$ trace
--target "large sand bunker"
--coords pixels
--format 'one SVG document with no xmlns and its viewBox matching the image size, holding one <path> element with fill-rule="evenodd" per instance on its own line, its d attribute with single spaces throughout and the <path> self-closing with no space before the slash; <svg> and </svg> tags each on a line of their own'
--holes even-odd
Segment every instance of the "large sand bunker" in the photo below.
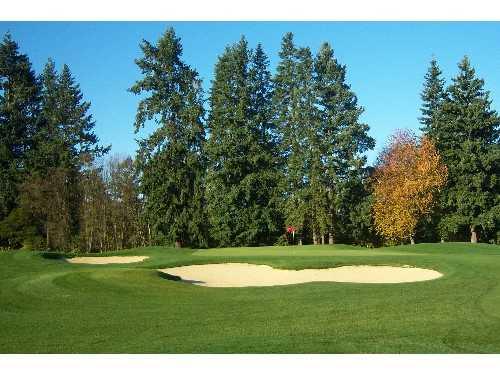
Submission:
<svg viewBox="0 0 500 375">
<path fill-rule="evenodd" d="M 104 257 L 82 257 L 68 258 L 67 261 L 71 263 L 80 264 L 120 264 L 140 262 L 150 257 L 146 256 L 106 256 Z"/>
<path fill-rule="evenodd" d="M 324 269 L 287 270 L 275 269 L 266 265 L 258 265 L 242 263 L 228 263 L 220 264 L 192 265 L 158 270 L 170 276 L 178 277 L 183 281 L 207 287 L 237 287 L 282 285 L 313 282 L 339 282 L 362 283 L 398 283 L 422 281 L 440 278 L 442 274 L 433 270 L 419 268 L 386 266 L 346 266 Z"/>
</svg>

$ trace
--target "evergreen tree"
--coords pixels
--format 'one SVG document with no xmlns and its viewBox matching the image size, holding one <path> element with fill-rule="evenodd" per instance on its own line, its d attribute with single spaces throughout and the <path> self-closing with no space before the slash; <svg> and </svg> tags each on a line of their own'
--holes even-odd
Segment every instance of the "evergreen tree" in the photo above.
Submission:
<svg viewBox="0 0 500 375">
<path fill-rule="evenodd" d="M 441 77 L 442 73 L 435 58 L 430 61 L 430 66 L 424 78 L 424 87 L 421 96 L 422 102 L 421 111 L 422 115 L 419 120 L 422 125 L 421 130 L 433 139 L 435 135 L 435 129 L 436 114 L 446 96 L 444 86 L 446 81 Z"/>
<path fill-rule="evenodd" d="M 254 136 L 255 141 L 252 152 L 254 156 L 251 160 L 252 164 L 252 172 L 244 179 L 244 183 L 248 185 L 246 189 L 252 191 L 254 204 L 252 221 L 248 223 L 248 228 L 253 227 L 250 236 L 245 235 L 247 243 L 258 244 L 272 244 L 281 231 L 283 225 L 279 209 L 279 195 L 278 142 L 276 129 L 272 120 L 272 100 L 273 90 L 268 58 L 263 49 L 260 42 L 251 56 L 248 81 L 250 97 L 249 123 L 250 129 Z"/>
<path fill-rule="evenodd" d="M 56 71 L 54 62 L 49 59 L 41 76 L 42 88 L 42 101 L 41 124 L 34 138 L 35 144 L 32 160 L 32 169 L 43 174 L 50 168 L 63 168 L 77 172 L 83 165 L 108 152 L 110 147 L 99 146 L 99 140 L 93 131 L 95 123 L 89 111 L 91 103 L 83 100 L 82 92 L 71 73 L 69 67 L 65 64 L 60 74 Z"/>
<path fill-rule="evenodd" d="M 57 74 L 54 62 L 49 59 L 41 76 L 41 110 L 37 132 L 33 136 L 33 144 L 28 162 L 29 174 L 23 183 L 23 200 L 33 211 L 34 216 L 44 223 L 47 248 L 69 249 L 73 236 L 78 235 L 80 210 L 79 178 L 83 165 L 106 153 L 110 148 L 98 145 L 98 139 L 93 130 L 95 123 L 89 113 L 90 103 L 83 100 L 83 95 L 79 86 L 75 81 L 67 65 L 64 65 L 61 73 Z"/>
<path fill-rule="evenodd" d="M 316 132 L 321 140 L 322 182 L 325 193 L 326 210 L 323 216 L 326 220 L 326 226 L 329 236 L 329 243 L 333 243 L 335 235 L 349 241 L 355 240 L 347 233 L 366 232 L 367 223 L 352 218 L 352 212 L 366 211 L 366 207 L 361 203 L 369 196 L 364 183 L 367 174 L 366 167 L 366 158 L 362 153 L 374 147 L 374 139 L 368 135 L 369 126 L 360 121 L 360 117 L 365 110 L 358 104 L 357 98 L 346 81 L 346 67 L 338 62 L 334 55 L 333 48 L 327 43 L 323 43 L 315 59 L 315 89 L 319 120 Z M 356 223 L 364 227 L 355 230 Z"/>
<path fill-rule="evenodd" d="M 445 213 L 439 225 L 443 236 L 470 232 L 471 243 L 477 241 L 477 230 L 481 228 L 485 238 L 500 227 L 500 178 L 500 158 L 499 131 L 500 117 L 491 107 L 489 92 L 484 90 L 484 80 L 477 78 L 468 58 L 464 58 L 458 65 L 459 72 L 447 90 L 447 96 L 439 109 L 434 140 L 449 171 L 448 187 L 443 191 L 441 206 Z"/>
<path fill-rule="evenodd" d="M 289 32 L 284 35 L 281 45 L 281 49 L 279 53 L 280 61 L 278 65 L 276 74 L 273 78 L 273 84 L 274 88 L 272 100 L 273 110 L 273 118 L 277 130 L 279 155 L 279 162 L 281 174 L 280 185 L 283 196 L 281 202 L 281 208 L 287 227 L 295 227 L 298 231 L 299 244 L 302 242 L 303 226 L 305 219 L 305 210 L 303 204 L 298 209 L 298 204 L 302 203 L 299 199 L 297 192 L 291 194 L 291 185 L 293 181 L 292 173 L 299 175 L 295 178 L 296 191 L 301 184 L 301 172 L 300 163 L 295 156 L 297 148 L 294 126 L 292 119 L 292 115 L 296 101 L 295 97 L 296 87 L 295 75 L 297 62 L 296 59 L 296 49 L 293 39 L 293 34 Z M 289 206 L 295 206 L 296 210 L 290 209 Z M 291 163 L 292 168 L 288 167 Z"/>
<path fill-rule="evenodd" d="M 300 166 L 296 171 L 301 171 L 301 175 L 296 174 L 292 180 L 295 186 L 302 186 L 296 192 L 299 199 L 299 207 L 304 208 L 304 223 L 312 236 L 313 243 L 318 245 L 320 237 L 324 237 L 328 227 L 327 204 L 327 196 L 323 160 L 323 141 L 320 129 L 320 114 L 316 105 L 316 94 L 314 78 L 314 60 L 309 47 L 302 47 L 297 49 L 296 57 L 297 61 L 295 79 L 297 84 L 296 93 L 294 124 L 296 140 L 294 140 L 296 147 L 290 159 L 296 158 L 299 162 L 293 160 L 290 166 Z M 293 212 L 294 208 L 293 199 L 287 207 L 287 212 Z M 302 181 L 300 183 L 297 177 Z"/>
<path fill-rule="evenodd" d="M 17 43 L 11 39 L 11 35 L 7 33 L 0 44 L 0 221 L 17 205 L 18 190 L 17 186 L 21 182 L 26 171 L 27 160 L 29 152 L 33 145 L 33 135 L 38 124 L 40 105 L 40 86 L 27 55 L 20 53 Z"/>
<path fill-rule="evenodd" d="M 57 72 L 53 60 L 49 58 L 40 77 L 41 85 L 41 125 L 34 136 L 34 142 L 36 146 L 33 151 L 30 163 L 38 173 L 43 175 L 47 172 L 49 168 L 55 168 L 60 166 L 60 158 L 70 150 L 65 149 L 63 144 L 64 138 L 60 132 L 58 117 L 59 107 Z"/>
<path fill-rule="evenodd" d="M 179 247 L 183 245 L 202 246 L 206 245 L 205 224 L 203 196 L 205 162 L 202 154 L 205 132 L 202 121 L 204 114 L 201 84 L 198 73 L 182 61 L 182 45 L 174 30 L 170 27 L 162 36 L 155 45 L 144 40 L 140 45 L 143 55 L 136 63 L 144 77 L 136 82 L 130 89 L 131 93 L 145 95 L 139 102 L 135 124 L 136 133 L 150 120 L 154 120 L 158 126 L 148 138 L 140 140 L 137 158 L 138 166 L 141 176 L 141 190 L 145 197 L 145 216 L 156 241 L 165 240 Z"/>
<path fill-rule="evenodd" d="M 286 225 L 296 228 L 298 232 L 299 244 L 301 244 L 305 233 L 306 225 L 311 221 L 310 188 L 310 176 L 311 156 L 317 156 L 317 147 L 312 149 L 311 136 L 314 127 L 313 123 L 315 114 L 314 101 L 314 94 L 312 85 L 313 61 L 309 48 L 297 48 L 294 44 L 292 33 L 286 33 L 283 37 L 280 54 L 280 60 L 274 80 L 275 91 L 273 97 L 276 124 L 280 137 L 283 179 L 284 200 L 283 207 Z M 318 165 L 316 157 L 314 168 Z"/>
<path fill-rule="evenodd" d="M 275 79 L 275 93 L 276 119 L 282 138 L 286 198 L 284 206 L 288 224 L 303 229 L 311 232 L 313 243 L 325 242 L 325 237 L 328 233 L 329 242 L 333 244 L 334 236 L 341 237 L 340 231 L 348 232 L 355 223 L 367 226 L 358 220 L 351 220 L 351 212 L 364 209 L 355 204 L 368 195 L 364 187 L 366 158 L 361 154 L 374 146 L 374 140 L 368 136 L 368 126 L 360 122 L 359 118 L 364 110 L 357 103 L 357 98 L 346 82 L 346 68 L 335 60 L 331 46 L 327 43 L 323 44 L 314 61 L 308 48 L 298 48 L 293 45 L 293 34 L 289 33 L 284 36 L 280 55 L 281 59 Z"/>
<path fill-rule="evenodd" d="M 352 188 L 351 195 L 355 200 L 346 203 L 339 212 L 338 217 L 346 221 L 339 221 L 336 224 L 342 227 L 340 242 L 351 242 L 359 245 L 376 246 L 380 244 L 380 239 L 377 234 L 375 228 L 372 212 L 374 198 L 371 192 L 370 167 L 367 167 L 366 176 L 363 176 L 361 182 L 356 184 L 352 184 Z"/>
<path fill-rule="evenodd" d="M 433 57 L 431 60 L 430 65 L 425 75 L 423 89 L 420 95 L 422 101 L 422 105 L 420 109 L 422 116 L 418 119 L 422 125 L 421 131 L 434 141 L 438 138 L 438 134 L 439 128 L 436 127 L 438 113 L 442 104 L 446 97 L 445 80 L 442 76 L 442 72 L 438 65 L 437 60 Z M 417 229 L 416 237 L 419 237 L 421 241 L 428 242 L 432 242 L 439 239 L 439 232 L 436 230 L 442 214 L 440 205 L 436 205 L 428 216 L 419 222 Z"/>
<path fill-rule="evenodd" d="M 219 246 L 232 246 L 268 244 L 273 240 L 280 228 L 277 207 L 277 180 L 276 157 L 274 133 L 271 121 L 271 84 L 267 58 L 260 45 L 253 51 L 249 50 L 247 42 L 243 36 L 238 43 L 227 48 L 219 58 L 215 68 L 215 75 L 210 96 L 210 112 L 208 122 L 210 137 L 207 143 L 207 154 L 209 161 L 209 168 L 207 178 L 207 205 L 212 237 Z"/>
</svg>

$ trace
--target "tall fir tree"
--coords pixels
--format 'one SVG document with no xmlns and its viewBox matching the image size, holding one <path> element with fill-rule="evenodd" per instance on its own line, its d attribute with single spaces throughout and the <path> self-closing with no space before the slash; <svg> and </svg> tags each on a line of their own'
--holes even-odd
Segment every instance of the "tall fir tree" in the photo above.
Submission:
<svg viewBox="0 0 500 375">
<path fill-rule="evenodd" d="M 268 59 L 260 45 L 253 51 L 249 49 L 246 40 L 243 36 L 239 42 L 226 48 L 224 52 L 219 58 L 215 68 L 215 75 L 210 94 L 210 112 L 208 122 L 210 133 L 206 148 L 209 161 L 206 196 L 212 238 L 218 246 L 234 246 L 268 244 L 273 241 L 280 229 L 277 205 L 277 193 L 278 181 L 274 133 L 271 121 L 271 86 Z"/>
<path fill-rule="evenodd" d="M 143 96 L 139 103 L 135 123 L 136 133 L 149 121 L 154 120 L 157 126 L 153 133 L 147 138 L 140 140 L 137 157 L 138 165 L 141 175 L 141 190 L 145 198 L 145 214 L 155 242 L 167 241 L 179 247 L 184 245 L 193 246 L 206 246 L 206 224 L 203 199 L 205 164 L 203 153 L 205 138 L 205 131 L 203 123 L 204 110 L 201 83 L 197 73 L 182 60 L 182 45 L 173 28 L 168 28 L 155 45 L 144 40 L 140 46 L 143 56 L 135 61 L 144 76 L 129 89 L 132 93 Z"/>
<path fill-rule="evenodd" d="M 80 87 L 75 81 L 68 66 L 64 64 L 61 74 L 57 73 L 54 63 L 50 58 L 44 68 L 41 78 L 42 89 L 41 94 L 42 101 L 40 123 L 38 130 L 34 137 L 34 146 L 30 161 L 32 170 L 42 174 L 51 168 L 62 168 L 71 169 L 77 172 L 86 164 L 109 152 L 110 146 L 103 146 L 99 144 L 99 140 L 94 132 L 95 122 L 89 112 L 91 103 L 84 100 Z"/>
<path fill-rule="evenodd" d="M 50 58 L 44 68 L 41 78 L 41 110 L 38 129 L 33 138 L 33 146 L 28 163 L 29 173 L 23 185 L 24 202 L 31 208 L 35 215 L 44 223 L 47 248 L 69 248 L 72 237 L 78 234 L 79 227 L 80 209 L 79 179 L 82 168 L 107 152 L 110 148 L 99 145 L 99 140 L 93 131 L 95 124 L 89 111 L 91 102 L 84 101 L 83 95 L 68 66 L 64 65 L 61 74 L 57 73 L 54 63 Z M 52 204 L 46 205 L 45 201 L 51 201 L 52 196 Z"/>
<path fill-rule="evenodd" d="M 350 87 L 346 80 L 346 66 L 339 63 L 334 56 L 334 52 L 329 43 L 323 43 L 315 59 L 315 89 L 319 120 L 317 128 L 317 133 L 321 141 L 322 179 L 323 189 L 326 193 L 324 198 L 326 211 L 323 215 L 326 219 L 326 226 L 330 244 L 336 239 L 359 242 L 361 238 L 354 238 L 352 234 L 366 232 L 367 222 L 353 217 L 352 212 L 367 212 L 363 201 L 367 200 L 368 194 L 366 187 L 366 180 L 367 176 L 365 151 L 373 149 L 375 142 L 368 134 L 369 127 L 359 119 L 364 110 L 358 103 L 357 97 Z"/>
<path fill-rule="evenodd" d="M 273 119 L 277 133 L 278 148 L 279 152 L 280 180 L 280 190 L 282 193 L 282 198 L 280 201 L 280 208 L 285 220 L 286 227 L 294 227 L 298 232 L 298 241 L 302 243 L 303 226 L 305 219 L 305 211 L 303 203 L 300 206 L 300 210 L 297 206 L 301 201 L 298 196 L 297 190 L 302 186 L 300 163 L 295 156 L 297 150 L 294 121 L 292 121 L 292 114 L 295 110 L 296 98 L 296 82 L 295 78 L 297 67 L 297 62 L 296 57 L 297 49 L 294 44 L 293 35 L 291 32 L 284 34 L 281 45 L 281 49 L 279 53 L 280 61 L 277 67 L 275 76 L 273 78 L 273 89 L 272 103 Z M 297 174 L 294 186 L 292 173 Z M 293 210 L 288 207 L 295 205 L 296 210 Z M 291 192 L 293 187 L 296 192 Z M 288 167 L 290 162 L 292 168 Z"/>
<path fill-rule="evenodd" d="M 275 82 L 275 92 L 274 99 L 277 125 L 282 137 L 282 155 L 284 162 L 285 200 L 284 209 L 288 224 L 303 230 L 302 236 L 310 235 L 314 244 L 324 243 L 327 235 L 329 243 L 333 243 L 335 237 L 342 237 L 339 232 L 348 232 L 362 222 L 350 219 L 352 210 L 365 211 L 364 207 L 354 207 L 356 203 L 365 198 L 368 194 L 365 189 L 366 163 L 365 151 L 374 147 L 374 140 L 368 134 L 368 126 L 359 120 L 364 109 L 357 104 L 357 98 L 346 82 L 346 68 L 335 60 L 331 46 L 327 43 L 322 45 L 317 56 L 313 59 L 308 48 L 299 48 L 294 46 L 292 33 L 284 35 Z"/>
<path fill-rule="evenodd" d="M 327 192 L 324 179 L 323 156 L 323 142 L 322 135 L 319 130 L 320 124 L 320 114 L 316 102 L 316 94 L 314 78 L 314 60 L 309 47 L 299 47 L 297 51 L 296 79 L 297 87 L 296 91 L 295 124 L 295 141 L 296 147 L 291 157 L 300 160 L 301 172 L 302 188 L 296 191 L 304 210 L 304 222 L 314 244 L 319 244 L 319 237 L 324 237 L 328 227 L 327 204 Z M 289 213 L 294 211 L 294 201 L 290 200 L 290 204 L 286 206 Z M 291 162 L 290 166 L 296 166 L 295 162 Z M 292 181 L 296 179 L 298 175 L 295 175 Z"/>
<path fill-rule="evenodd" d="M 446 97 L 445 80 L 442 76 L 442 72 L 435 57 L 432 57 L 429 67 L 424 77 L 423 89 L 420 95 L 422 102 L 420 110 L 421 114 L 419 121 L 422 125 L 420 130 L 434 141 L 438 138 L 439 128 L 436 126 L 437 118 L 440 108 Z M 442 213 L 442 209 L 439 204 L 432 208 L 431 213 L 418 223 L 416 237 L 425 242 L 433 242 L 439 239 L 440 236 L 437 229 Z"/>
<path fill-rule="evenodd" d="M 286 33 L 283 38 L 279 54 L 280 60 L 277 67 L 277 72 L 273 80 L 275 88 L 273 98 L 276 126 L 280 136 L 280 145 L 283 177 L 282 183 L 284 194 L 283 211 L 286 225 L 295 228 L 298 233 L 298 241 L 300 245 L 306 233 L 306 227 L 311 221 L 311 208 L 309 195 L 311 191 L 310 176 L 311 156 L 317 155 L 317 147 L 313 149 L 311 145 L 311 130 L 315 121 L 314 94 L 312 85 L 313 61 L 310 50 L 306 48 L 300 48 L 295 46 L 292 33 Z M 313 166 L 317 166 L 317 160 Z M 312 185 L 316 187 L 314 180 Z"/>
<path fill-rule="evenodd" d="M 37 130 L 40 108 L 40 84 L 32 68 L 28 56 L 19 52 L 19 47 L 8 32 L 0 44 L 0 220 L 7 216 L 18 203 L 18 186 L 22 180 L 27 168 L 29 153 L 33 146 L 33 136 Z"/>
<path fill-rule="evenodd" d="M 428 135 L 432 140 L 436 136 L 435 131 L 435 125 L 437 113 L 445 98 L 445 81 L 442 77 L 442 72 L 435 58 L 432 58 L 430 65 L 424 79 L 424 86 L 421 95 L 422 104 L 421 109 L 422 116 L 418 119 L 422 125 L 421 130 Z"/>
<path fill-rule="evenodd" d="M 252 221 L 246 226 L 254 228 L 250 232 L 250 236 L 245 236 L 250 244 L 272 244 L 280 233 L 283 225 L 279 208 L 280 198 L 278 159 L 278 142 L 276 129 L 272 120 L 272 101 L 273 89 L 268 57 L 265 53 L 260 42 L 251 54 L 249 69 L 248 83 L 250 96 L 249 125 L 254 136 L 255 142 L 252 154 L 252 173 L 244 181 L 248 185 L 247 190 L 252 190 L 254 204 Z"/>
<path fill-rule="evenodd" d="M 43 175 L 51 168 L 55 168 L 61 165 L 59 161 L 62 155 L 67 154 L 68 150 L 64 148 L 64 139 L 60 133 L 58 117 L 59 107 L 58 84 L 57 80 L 58 76 L 53 60 L 49 58 L 40 77 L 41 85 L 41 98 L 42 102 L 41 109 L 41 125 L 34 137 L 34 141 L 36 145 L 32 157 L 31 163 L 37 172 Z"/>
<path fill-rule="evenodd" d="M 75 80 L 68 66 L 64 63 L 61 73 L 57 76 L 56 91 L 57 105 L 54 107 L 44 106 L 44 119 L 48 122 L 52 121 L 52 127 L 54 127 L 54 131 L 59 131 L 60 136 L 65 143 L 59 153 L 62 158 L 60 162 L 62 165 L 79 169 L 84 164 L 107 153 L 111 146 L 100 146 L 98 137 L 94 132 L 95 122 L 90 112 L 91 102 L 85 101 L 80 86 Z M 50 96 L 48 87 L 44 85 L 45 97 Z"/>
<path fill-rule="evenodd" d="M 476 76 L 468 58 L 464 57 L 458 65 L 459 72 L 447 90 L 447 95 L 438 112 L 434 140 L 449 171 L 448 184 L 442 195 L 441 206 L 444 212 L 440 224 L 440 229 L 443 237 L 459 236 L 469 233 L 471 242 L 477 242 L 479 229 L 484 240 L 493 237 L 500 227 L 500 157 L 499 132 L 500 118 L 496 111 L 492 109 L 488 91 L 484 91 L 484 81 Z"/>
</svg>

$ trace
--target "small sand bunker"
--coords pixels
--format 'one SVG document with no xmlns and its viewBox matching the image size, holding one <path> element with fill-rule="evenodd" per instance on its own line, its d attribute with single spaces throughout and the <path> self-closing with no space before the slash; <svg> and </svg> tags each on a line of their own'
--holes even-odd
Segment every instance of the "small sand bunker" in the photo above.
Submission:
<svg viewBox="0 0 500 375">
<path fill-rule="evenodd" d="M 139 262 L 143 261 L 149 258 L 148 256 L 106 256 L 104 257 L 81 257 L 69 258 L 66 260 L 70 263 L 81 264 L 121 264 Z"/>
<path fill-rule="evenodd" d="M 312 282 L 339 282 L 362 283 L 398 283 L 424 281 L 438 278 L 443 275 L 436 271 L 422 268 L 383 266 L 347 266 L 325 269 L 286 270 L 276 269 L 266 265 L 258 265 L 242 263 L 228 263 L 220 264 L 193 265 L 173 268 L 161 269 L 159 271 L 193 284 L 210 287 L 238 287 L 283 285 Z"/>
</svg>

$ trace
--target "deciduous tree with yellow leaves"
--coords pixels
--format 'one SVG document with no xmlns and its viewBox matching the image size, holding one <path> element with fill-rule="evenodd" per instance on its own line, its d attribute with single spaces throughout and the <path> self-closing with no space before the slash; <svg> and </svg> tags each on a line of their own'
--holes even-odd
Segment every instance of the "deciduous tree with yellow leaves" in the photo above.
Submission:
<svg viewBox="0 0 500 375">
<path fill-rule="evenodd" d="M 379 156 L 374 174 L 374 184 L 373 188 L 374 196 L 373 213 L 375 227 L 378 233 L 388 240 L 403 242 L 409 240 L 413 245 L 415 232 L 419 220 L 431 211 L 436 195 L 446 185 L 447 173 L 447 168 L 441 161 L 440 156 L 431 140 L 425 136 L 420 139 L 409 131 L 397 131 L 391 138 L 388 145 Z"/>
</svg>

